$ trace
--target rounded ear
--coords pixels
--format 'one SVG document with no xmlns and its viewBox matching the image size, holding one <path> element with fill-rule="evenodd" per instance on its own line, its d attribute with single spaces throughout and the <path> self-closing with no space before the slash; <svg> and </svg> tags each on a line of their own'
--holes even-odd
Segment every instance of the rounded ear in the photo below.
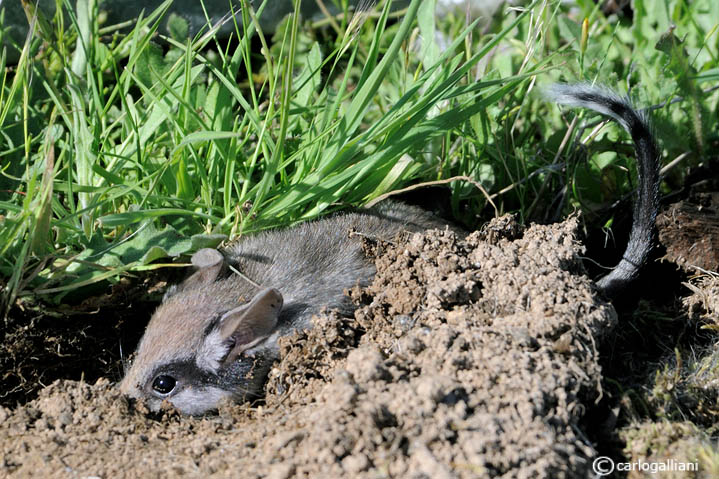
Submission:
<svg viewBox="0 0 719 479">
<path fill-rule="evenodd" d="M 224 257 L 218 250 L 210 248 L 205 248 L 197 251 L 191 258 L 191 262 L 196 270 L 180 284 L 170 288 L 165 294 L 163 301 L 176 294 L 184 290 L 198 287 L 216 281 L 225 268 L 226 264 Z"/>
<path fill-rule="evenodd" d="M 277 289 L 268 288 L 258 292 L 250 302 L 226 313 L 221 319 L 219 327 L 219 334 L 223 342 L 230 342 L 232 346 L 224 360 L 225 364 L 234 361 L 244 351 L 254 346 L 269 336 L 276 327 L 283 304 L 283 297 Z"/>
</svg>

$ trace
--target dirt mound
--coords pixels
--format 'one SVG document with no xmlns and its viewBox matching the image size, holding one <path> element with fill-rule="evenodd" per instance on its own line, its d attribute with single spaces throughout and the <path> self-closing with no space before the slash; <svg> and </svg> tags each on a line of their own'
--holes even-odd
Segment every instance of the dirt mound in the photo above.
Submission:
<svg viewBox="0 0 719 479">
<path fill-rule="evenodd" d="M 366 250 L 374 257 L 379 271 L 371 287 L 350 292 L 358 307 L 354 318 L 341 318 L 331 311 L 315 319 L 316 328 L 283 340 L 283 359 L 271 371 L 264 405 L 225 405 L 217 415 L 200 418 L 181 417 L 170 409 L 156 415 L 122 397 L 105 379 L 92 386 L 72 381 L 59 381 L 41 391 L 38 399 L 13 410 L 0 409 L 0 433 L 3 455 L 2 471 L 19 476 L 62 476 L 135 477 L 139 476 L 318 477 L 583 477 L 589 474 L 594 451 L 578 426 L 586 407 L 602 395 L 596 345 L 617 320 L 613 308 L 595 297 L 590 281 L 581 275 L 580 244 L 575 240 L 576 218 L 551 226 L 533 226 L 523 233 L 506 217 L 463 240 L 448 232 L 434 231 L 386 242 L 366 240 Z"/>
</svg>

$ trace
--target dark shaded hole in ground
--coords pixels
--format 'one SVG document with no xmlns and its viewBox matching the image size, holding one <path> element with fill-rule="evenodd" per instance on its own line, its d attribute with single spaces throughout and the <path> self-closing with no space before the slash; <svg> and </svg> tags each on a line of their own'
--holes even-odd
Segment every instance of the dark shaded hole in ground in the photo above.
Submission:
<svg viewBox="0 0 719 479">
<path fill-rule="evenodd" d="M 58 379 L 84 380 L 92 385 L 101 376 L 117 382 L 123 375 L 123 359 L 133 352 L 153 311 L 161 298 L 161 290 L 152 287 L 179 280 L 178 271 L 162 271 L 148 274 L 141 279 L 124 280 L 107 288 L 102 294 L 86 298 L 83 302 L 74 304 L 65 301 L 60 306 L 28 301 L 12 307 L 5 323 L 0 323 L 0 371 L 0 405 L 11 408 L 35 398 L 39 390 Z"/>
</svg>

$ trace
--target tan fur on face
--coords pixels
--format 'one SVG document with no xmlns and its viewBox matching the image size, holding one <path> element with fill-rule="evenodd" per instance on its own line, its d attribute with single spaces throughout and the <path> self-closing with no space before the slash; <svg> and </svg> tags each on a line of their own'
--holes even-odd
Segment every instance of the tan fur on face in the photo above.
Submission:
<svg viewBox="0 0 719 479">
<path fill-rule="evenodd" d="M 164 397 L 185 413 L 198 414 L 214 408 L 219 397 L 230 395 L 234 401 L 260 396 L 268 370 L 280 354 L 278 338 L 311 327 L 311 317 L 325 307 L 337 309 L 348 315 L 353 308 L 343 291 L 367 282 L 374 273 L 374 266 L 362 252 L 361 237 L 391 240 L 401 230 L 419 231 L 444 224 L 426 212 L 394 202 L 371 211 L 344 214 L 282 230 L 262 232 L 232 244 L 220 251 L 221 256 L 243 274 L 233 274 L 223 279 L 219 269 L 202 269 L 216 266 L 217 252 L 199 250 L 193 258 L 195 271 L 167 296 L 152 318 L 138 348 L 135 360 L 120 386 L 127 395 L 145 400 L 152 409 L 158 409 Z M 250 334 L 238 334 L 228 341 L 226 333 L 214 334 L 208 327 L 225 314 L 245 304 L 266 288 L 276 289 L 281 308 L 270 330 L 263 321 L 248 323 Z M 176 388 L 164 395 L 153 390 L 152 383 L 158 373 L 178 380 Z M 248 357 L 247 361 L 225 361 L 233 352 Z M 172 367 L 189 368 L 187 363 L 197 370 L 185 375 Z"/>
<path fill-rule="evenodd" d="M 149 323 L 130 369 L 120 385 L 121 390 L 126 394 L 136 398 L 143 396 L 143 391 L 157 367 L 176 361 L 196 359 L 205 341 L 204 332 L 208 325 L 221 314 L 251 299 L 249 290 L 247 296 L 237 293 L 237 285 L 231 279 L 214 282 L 212 292 L 205 288 L 188 290 L 171 297 L 159 306 Z"/>
</svg>

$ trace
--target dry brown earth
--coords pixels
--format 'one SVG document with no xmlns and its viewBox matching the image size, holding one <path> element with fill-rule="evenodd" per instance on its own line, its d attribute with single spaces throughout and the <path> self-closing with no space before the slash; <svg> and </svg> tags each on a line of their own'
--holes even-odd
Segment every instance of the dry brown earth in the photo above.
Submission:
<svg viewBox="0 0 719 479">
<path fill-rule="evenodd" d="M 0 473 L 16 477 L 230 477 L 279 479 L 292 477 L 443 478 L 500 477 L 538 478 L 589 477 L 596 452 L 583 428 L 585 415 L 603 395 L 597 346 L 616 324 L 615 308 L 598 297 L 591 281 L 582 274 L 580 243 L 576 239 L 577 218 L 549 226 L 533 226 L 524 231 L 505 216 L 463 240 L 448 232 L 434 231 L 385 242 L 366 240 L 365 249 L 376 261 L 378 272 L 372 286 L 350 292 L 358 308 L 352 319 L 328 312 L 315 319 L 315 329 L 283 340 L 283 360 L 272 369 L 263 405 L 225 405 L 216 415 L 198 418 L 183 417 L 168 409 L 156 415 L 122 397 L 109 380 L 101 379 L 94 385 L 63 379 L 41 390 L 37 399 L 12 409 L 0 407 Z"/>
</svg>

